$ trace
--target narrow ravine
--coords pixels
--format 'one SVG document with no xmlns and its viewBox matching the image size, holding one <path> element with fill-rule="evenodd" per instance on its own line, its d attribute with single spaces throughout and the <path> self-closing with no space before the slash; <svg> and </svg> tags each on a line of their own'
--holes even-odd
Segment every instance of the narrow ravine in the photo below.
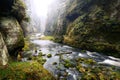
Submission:
<svg viewBox="0 0 120 80">
<path fill-rule="evenodd" d="M 47 55 L 50 54 L 53 56 L 49 58 L 45 56 L 44 55 L 45 60 L 46 58 L 47 60 L 44 65 L 44 69 L 45 68 L 51 72 L 55 77 L 59 77 L 60 80 L 64 79 L 65 78 L 63 77 L 67 77 L 65 79 L 69 80 L 78 80 L 80 79 L 80 75 L 81 75 L 79 71 L 76 68 L 76 64 L 78 63 L 74 61 L 79 58 L 87 59 L 91 59 L 97 62 L 98 65 L 104 65 L 106 67 L 115 67 L 116 69 L 120 69 L 120 60 L 119 58 L 115 58 L 111 56 L 107 56 L 100 54 L 96 52 L 85 51 L 78 49 L 65 45 L 53 42 L 54 41 L 44 40 L 40 40 L 40 39 L 36 37 L 37 38 L 32 38 L 31 41 L 35 46 L 38 50 Z M 74 67 L 64 66 L 64 60 L 69 60 L 70 62 L 73 66 Z M 88 66 L 90 65 L 83 64 L 81 65 Z M 36 35 L 38 35 L 37 33 Z"/>
</svg>

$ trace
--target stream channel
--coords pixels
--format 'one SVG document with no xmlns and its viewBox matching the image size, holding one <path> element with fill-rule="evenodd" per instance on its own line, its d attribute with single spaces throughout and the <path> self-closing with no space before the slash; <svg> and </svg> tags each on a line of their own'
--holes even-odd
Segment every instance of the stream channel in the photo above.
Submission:
<svg viewBox="0 0 120 80">
<path fill-rule="evenodd" d="M 51 54 L 52 56 L 51 58 L 47 58 L 47 56 L 42 57 L 45 58 L 47 60 L 44 65 L 43 65 L 45 69 L 46 69 L 50 72 L 56 77 L 59 77 L 60 80 L 63 80 L 66 73 L 69 74 L 66 77 L 67 80 L 78 80 L 80 79 L 80 75 L 81 75 L 79 71 L 74 67 L 70 68 L 66 68 L 63 64 L 63 58 L 64 60 L 68 60 L 74 65 L 72 66 L 76 66 L 76 64 L 75 59 L 80 58 L 91 59 L 97 62 L 97 64 L 108 66 L 112 66 L 116 67 L 120 69 L 120 59 L 118 58 L 113 57 L 111 56 L 107 56 L 100 54 L 96 52 L 92 52 L 88 51 L 83 52 L 82 50 L 75 48 L 71 47 L 67 45 L 56 43 L 52 41 L 46 40 L 40 40 L 40 39 L 36 37 L 37 38 L 32 38 L 31 41 L 35 46 L 38 49 L 43 53 L 47 55 L 47 54 Z M 56 63 L 56 65 L 53 65 L 53 63 Z M 86 66 L 84 63 L 83 66 Z"/>
</svg>

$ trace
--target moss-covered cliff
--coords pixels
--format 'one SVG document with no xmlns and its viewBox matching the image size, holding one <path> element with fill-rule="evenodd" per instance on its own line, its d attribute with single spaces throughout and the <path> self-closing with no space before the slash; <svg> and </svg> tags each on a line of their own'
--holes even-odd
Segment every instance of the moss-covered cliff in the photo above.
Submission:
<svg viewBox="0 0 120 80">
<path fill-rule="evenodd" d="M 25 5 L 22 0 L 1 0 L 0 3 L 0 36 L 1 34 L 0 38 L 0 42 L 1 46 L 2 46 L 4 47 L 0 47 L 0 50 L 3 50 L 1 51 L 0 52 L 0 62 L 7 60 L 6 61 L 6 62 L 9 60 L 7 59 L 9 55 L 14 59 L 17 57 L 17 54 L 20 49 L 21 51 L 21 49 L 24 45 L 24 38 L 23 31 L 21 25 L 20 25 L 23 20 L 26 20 L 26 18 Z M 2 63 L 0 63 L 0 66 L 1 64 L 5 65 Z"/>
<path fill-rule="evenodd" d="M 54 24 L 60 24 L 59 26 L 57 25 L 56 26 L 54 34 L 57 39 L 62 38 L 62 42 L 66 43 L 64 44 L 69 44 L 69 45 L 88 50 L 101 52 L 108 53 L 108 55 L 120 55 L 120 36 L 119 38 L 120 32 L 120 15 L 119 17 L 120 11 L 120 0 L 112 1 L 114 0 L 108 1 L 110 0 L 68 0 L 65 8 L 65 12 L 61 14 L 58 15 L 58 17 L 65 16 L 65 17 L 57 19 L 56 23 Z M 61 23 L 58 21 L 62 21 Z M 53 26 L 52 24 L 51 26 Z"/>
<path fill-rule="evenodd" d="M 3 36 L 3 38 L 5 42 L 10 55 L 14 57 L 17 57 L 17 51 L 19 51 L 24 45 L 24 37 L 22 29 L 19 24 L 17 20 L 15 18 L 11 17 L 6 17 L 8 18 L 5 17 L 0 19 L 1 20 L 0 24 L 1 22 L 0 26 L 0 30 Z"/>
</svg>

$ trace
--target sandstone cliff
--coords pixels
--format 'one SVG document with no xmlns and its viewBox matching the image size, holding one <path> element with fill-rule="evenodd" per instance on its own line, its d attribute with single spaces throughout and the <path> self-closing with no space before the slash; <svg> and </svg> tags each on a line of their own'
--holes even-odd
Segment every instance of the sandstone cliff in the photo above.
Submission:
<svg viewBox="0 0 120 80">
<path fill-rule="evenodd" d="M 1 0 L 0 3 L 1 7 L 0 5 L 0 65 L 6 65 L 8 62 L 9 58 L 16 59 L 18 52 L 24 45 L 24 40 L 23 29 L 22 31 L 23 27 L 20 26 L 22 25 L 20 25 L 22 21 L 26 20 L 25 6 L 23 2 L 21 1 L 23 0 Z"/>
<path fill-rule="evenodd" d="M 94 51 L 103 52 L 109 55 L 120 55 L 120 36 L 119 38 L 120 32 L 120 0 L 82 0 L 68 0 L 66 4 L 64 10 L 65 8 L 64 12 L 63 12 L 60 7 L 59 11 L 61 11 L 64 13 L 60 13 L 55 20 L 52 21 L 55 23 L 46 27 L 49 28 L 49 26 L 55 27 L 52 34 L 53 35 L 59 40 L 61 39 L 61 41 L 59 41 L 69 45 L 83 49 Z M 59 5 L 61 4 L 63 3 L 59 3 Z M 61 18 L 58 18 L 59 17 Z"/>
</svg>

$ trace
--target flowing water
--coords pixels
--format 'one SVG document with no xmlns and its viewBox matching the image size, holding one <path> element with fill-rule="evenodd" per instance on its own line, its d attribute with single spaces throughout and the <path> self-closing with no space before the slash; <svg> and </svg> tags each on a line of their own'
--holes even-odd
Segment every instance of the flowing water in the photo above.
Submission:
<svg viewBox="0 0 120 80">
<path fill-rule="evenodd" d="M 36 45 L 37 49 L 41 50 L 42 53 L 47 54 L 52 54 L 52 57 L 51 58 L 43 57 L 47 59 L 47 60 L 44 65 L 44 69 L 45 68 L 51 72 L 55 77 L 59 77 L 60 80 L 63 80 L 61 79 L 65 77 L 63 76 L 67 73 L 68 73 L 67 80 L 78 80 L 78 79 L 80 75 L 80 73 L 75 69 L 77 68 L 65 68 L 64 65 L 60 64 L 62 63 L 61 57 L 65 59 L 67 59 L 72 60 L 80 57 L 85 58 L 90 58 L 94 60 L 99 64 L 100 64 L 104 65 L 103 64 L 107 66 L 115 66 L 119 68 L 120 68 L 120 60 L 119 58 L 115 58 L 111 56 L 107 56 L 100 54 L 96 52 L 91 52 L 89 51 L 83 52 L 82 53 L 80 49 L 78 49 L 65 45 L 53 42 L 54 41 L 44 40 L 40 40 L 36 38 L 37 39 L 32 39 L 31 42 Z M 55 63 L 56 61 L 57 65 L 53 65 L 53 63 Z M 74 64 L 75 64 L 74 60 L 73 63 Z"/>
</svg>

